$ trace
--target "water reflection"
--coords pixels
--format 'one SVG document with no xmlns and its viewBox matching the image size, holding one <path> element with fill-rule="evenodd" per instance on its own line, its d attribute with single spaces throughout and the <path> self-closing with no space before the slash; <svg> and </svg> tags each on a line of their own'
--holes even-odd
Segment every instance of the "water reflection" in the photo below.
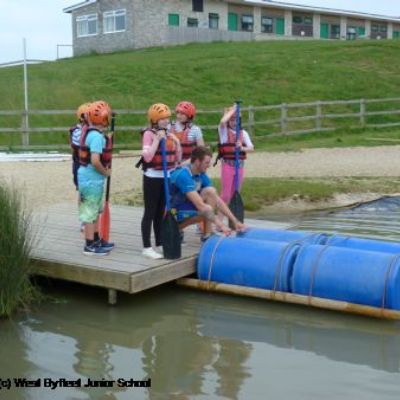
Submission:
<svg viewBox="0 0 400 400">
<path fill-rule="evenodd" d="M 250 312 L 244 313 L 242 307 L 230 308 L 217 306 L 220 296 L 216 296 L 215 303 L 199 311 L 199 321 L 206 320 L 202 328 L 203 334 L 222 338 L 224 337 L 251 343 L 256 347 L 256 343 L 267 343 L 275 347 L 300 350 L 314 353 L 335 361 L 368 366 L 374 369 L 395 373 L 400 373 L 400 323 L 394 322 L 368 319 L 351 315 L 343 315 L 332 312 L 306 309 L 299 306 L 272 304 L 256 306 L 258 312 Z M 268 310 L 262 309 L 267 306 Z"/>
<path fill-rule="evenodd" d="M 243 380 L 249 375 L 243 366 L 253 346 L 234 340 L 204 336 L 200 333 L 196 307 L 188 306 L 183 295 L 168 288 L 135 297 L 138 303 L 127 297 L 118 308 L 104 308 L 101 303 L 89 303 L 82 299 L 73 298 L 71 303 L 56 306 L 49 306 L 35 313 L 35 320 L 29 318 L 21 326 L 27 338 L 44 336 L 49 342 L 49 337 L 64 336 L 64 350 L 69 353 L 71 342 L 74 343 L 74 362 L 57 357 L 58 366 L 52 366 L 51 377 L 65 377 L 73 380 L 78 377 L 96 379 L 142 379 L 151 378 L 152 387 L 147 394 L 147 398 L 154 399 L 165 398 L 165 392 L 180 399 L 188 399 L 195 395 L 204 395 L 211 393 L 206 376 L 216 374 L 215 393 L 235 400 Z M 106 395 L 110 398 L 123 398 L 118 396 L 127 389 L 114 387 L 111 391 L 106 388 L 96 388 L 78 389 L 86 394 L 87 398 L 98 398 Z M 57 353 L 54 349 L 49 349 L 50 355 L 36 345 L 36 352 L 27 352 L 31 363 L 36 366 L 38 375 L 44 376 L 42 359 Z M 137 397 L 135 388 L 135 399 L 146 397 L 143 389 Z M 64 360 L 74 370 L 64 369 Z M 126 357 L 114 357 L 123 353 Z"/>
<path fill-rule="evenodd" d="M 275 303 L 196 292 L 170 287 L 164 287 L 135 297 L 123 296 L 117 308 L 106 307 L 96 291 L 88 290 L 85 296 L 68 291 L 66 304 L 49 304 L 18 323 L 1 322 L 0 341 L 8 344 L 1 347 L 0 371 L 7 371 L 7 376 L 19 376 L 81 379 L 142 379 L 151 378 L 152 389 L 104 388 L 84 388 L 57 390 L 57 398 L 104 399 L 153 399 L 164 399 L 167 392 L 171 398 L 188 399 L 195 396 L 234 399 L 246 398 L 253 374 L 262 374 L 254 363 L 254 353 L 263 354 L 265 346 L 323 356 L 315 359 L 316 369 L 323 359 L 342 362 L 351 365 L 360 365 L 390 373 L 400 373 L 400 324 L 392 322 L 373 320 Z M 55 392 L 49 390 L 31 391 L 28 397 L 32 399 L 53 399 Z M 268 357 L 283 357 L 281 351 Z M 5 360 L 16 360 L 11 365 Z"/>
</svg>

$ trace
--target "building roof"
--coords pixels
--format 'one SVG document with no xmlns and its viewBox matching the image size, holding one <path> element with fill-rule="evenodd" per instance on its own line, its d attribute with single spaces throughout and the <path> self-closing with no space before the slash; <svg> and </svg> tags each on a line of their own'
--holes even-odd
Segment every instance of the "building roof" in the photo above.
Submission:
<svg viewBox="0 0 400 400">
<path fill-rule="evenodd" d="M 344 16 L 365 19 L 377 20 L 400 23 L 400 17 L 375 14 L 353 11 L 322 7 L 303 5 L 271 0 L 239 0 L 238 3 L 250 3 L 254 5 L 262 5 L 285 9 L 297 10 L 305 12 L 315 12 L 323 14 L 338 15 L 342 15 Z M 87 0 L 63 9 L 63 12 L 70 13 L 82 7 L 84 7 L 97 2 L 97 0 Z M 229 3 L 229 0 L 224 0 Z M 321 0 L 315 0 L 316 2 Z"/>
<path fill-rule="evenodd" d="M 270 0 L 241 0 L 245 3 L 251 3 L 254 5 L 260 5 L 269 6 L 277 8 L 296 10 L 308 12 L 316 12 L 322 14 L 341 15 L 351 17 L 366 19 L 377 20 L 381 20 L 400 23 L 400 17 L 390 16 L 353 11 L 330 8 L 313 6 L 303 5 L 296 4 Z M 318 0 L 314 0 L 317 2 Z"/>
<path fill-rule="evenodd" d="M 97 0 L 86 0 L 84 1 L 79 3 L 63 9 L 63 12 L 68 13 L 70 13 L 82 7 L 84 7 L 91 4 L 96 3 Z"/>
</svg>

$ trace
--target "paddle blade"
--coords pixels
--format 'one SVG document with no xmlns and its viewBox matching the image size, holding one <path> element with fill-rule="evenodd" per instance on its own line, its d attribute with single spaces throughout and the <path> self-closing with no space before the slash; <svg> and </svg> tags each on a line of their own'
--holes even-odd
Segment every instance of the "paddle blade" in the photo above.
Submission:
<svg viewBox="0 0 400 400">
<path fill-rule="evenodd" d="M 244 222 L 244 206 L 240 193 L 236 190 L 229 204 L 229 208 L 232 213 L 240 222 Z M 233 225 L 230 220 L 229 225 L 230 229 L 234 229 Z"/>
<path fill-rule="evenodd" d="M 181 256 L 181 243 L 178 223 L 175 218 L 171 213 L 172 212 L 167 212 L 164 217 L 161 227 L 161 237 L 163 250 L 163 254 L 165 259 L 179 259 Z"/>
<path fill-rule="evenodd" d="M 103 211 L 100 215 L 99 220 L 99 234 L 102 239 L 106 241 L 109 241 L 110 228 L 110 210 L 109 203 L 107 200 L 104 205 L 104 207 Z"/>
</svg>

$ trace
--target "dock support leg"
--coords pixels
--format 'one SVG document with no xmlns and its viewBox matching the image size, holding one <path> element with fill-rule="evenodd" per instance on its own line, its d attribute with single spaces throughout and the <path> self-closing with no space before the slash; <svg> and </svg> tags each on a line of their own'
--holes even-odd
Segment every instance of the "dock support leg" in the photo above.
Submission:
<svg viewBox="0 0 400 400">
<path fill-rule="evenodd" d="M 117 290 L 113 289 L 108 289 L 108 304 L 111 305 L 116 305 L 117 301 Z"/>
</svg>

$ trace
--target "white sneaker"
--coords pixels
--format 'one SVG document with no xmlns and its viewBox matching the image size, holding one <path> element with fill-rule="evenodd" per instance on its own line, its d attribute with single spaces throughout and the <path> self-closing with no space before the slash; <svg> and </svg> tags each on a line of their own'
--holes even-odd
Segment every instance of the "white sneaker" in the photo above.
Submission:
<svg viewBox="0 0 400 400">
<path fill-rule="evenodd" d="M 142 251 L 142 255 L 145 257 L 152 259 L 162 259 L 163 257 L 162 255 L 158 253 L 151 247 L 147 248 L 144 248 Z"/>
<path fill-rule="evenodd" d="M 163 255 L 163 247 L 161 246 L 157 246 L 155 249 L 156 251 L 162 255 Z"/>
</svg>

